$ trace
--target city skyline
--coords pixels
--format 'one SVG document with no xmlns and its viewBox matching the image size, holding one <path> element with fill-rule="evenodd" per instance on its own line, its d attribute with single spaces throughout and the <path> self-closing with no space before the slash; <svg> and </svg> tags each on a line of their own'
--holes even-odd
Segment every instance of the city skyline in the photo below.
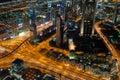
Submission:
<svg viewBox="0 0 120 80">
<path fill-rule="evenodd" d="M 89 80 L 120 80 L 120 63 L 119 65 L 120 59 L 120 4 L 119 0 L 115 0 L 111 1 L 100 0 L 101 2 L 94 0 L 81 1 L 81 0 L 59 0 L 53 1 L 29 0 L 23 1 L 25 0 L 16 0 L 4 3 L 0 3 L 0 61 L 0 79 L 3 80 Z"/>
</svg>

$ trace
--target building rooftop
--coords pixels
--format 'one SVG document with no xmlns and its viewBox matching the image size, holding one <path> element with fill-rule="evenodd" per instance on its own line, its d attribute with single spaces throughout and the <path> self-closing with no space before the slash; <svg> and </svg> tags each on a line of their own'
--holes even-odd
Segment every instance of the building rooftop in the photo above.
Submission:
<svg viewBox="0 0 120 80">
<path fill-rule="evenodd" d="M 23 64 L 23 60 L 19 59 L 17 59 L 11 63 L 18 65 L 19 65 Z"/>
</svg>

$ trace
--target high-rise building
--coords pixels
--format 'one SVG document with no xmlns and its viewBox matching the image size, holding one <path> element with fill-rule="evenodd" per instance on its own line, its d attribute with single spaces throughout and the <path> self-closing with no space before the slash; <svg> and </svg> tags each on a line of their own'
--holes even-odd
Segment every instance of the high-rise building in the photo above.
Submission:
<svg viewBox="0 0 120 80">
<path fill-rule="evenodd" d="M 30 24 L 33 30 L 34 38 L 35 40 L 37 37 L 37 33 L 36 24 L 36 20 L 35 9 L 34 8 L 29 10 L 30 16 Z"/>
<path fill-rule="evenodd" d="M 16 60 L 12 62 L 12 66 L 10 70 L 10 74 L 15 77 L 19 79 L 22 77 L 22 73 L 23 74 L 25 69 L 27 68 L 24 64 L 23 60 L 19 59 L 16 59 Z"/>
<path fill-rule="evenodd" d="M 56 18 L 56 28 L 57 26 L 56 33 L 56 37 L 57 41 L 56 39 L 56 44 L 59 48 L 62 44 L 63 42 L 63 33 L 62 20 L 59 14 L 58 14 Z"/>
<path fill-rule="evenodd" d="M 115 24 L 120 23 L 120 3 L 116 3 L 115 5 L 114 16 L 113 21 Z"/>
<path fill-rule="evenodd" d="M 95 22 L 95 18 L 96 6 L 96 2 L 98 1 L 94 0 L 86 0 L 81 3 L 83 3 L 82 6 L 82 20 L 80 32 L 80 36 L 83 36 L 88 35 L 89 36 L 94 35 L 94 27 L 93 26 Z"/>
</svg>

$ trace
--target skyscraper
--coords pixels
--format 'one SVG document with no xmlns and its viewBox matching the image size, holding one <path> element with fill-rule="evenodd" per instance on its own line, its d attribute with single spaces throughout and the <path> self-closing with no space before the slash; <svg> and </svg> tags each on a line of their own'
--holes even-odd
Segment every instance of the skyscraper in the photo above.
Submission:
<svg viewBox="0 0 120 80">
<path fill-rule="evenodd" d="M 114 10 L 114 14 L 113 21 L 115 24 L 120 23 L 120 3 L 116 3 L 115 6 Z"/>
<path fill-rule="evenodd" d="M 56 39 L 56 44 L 59 48 L 62 44 L 63 42 L 63 33 L 62 20 L 59 14 L 58 14 L 56 18 L 56 28 L 57 26 L 56 33 L 56 37 L 57 41 Z"/>
<path fill-rule="evenodd" d="M 35 9 L 34 8 L 29 10 L 30 18 L 30 24 L 33 29 L 34 39 L 38 38 L 37 37 L 37 33 L 36 24 L 36 20 Z"/>
<path fill-rule="evenodd" d="M 94 35 L 94 27 L 93 26 L 95 22 L 95 18 L 96 4 L 96 0 L 85 0 L 81 2 L 83 3 L 82 6 L 82 20 L 80 32 L 80 36 L 84 36 L 88 35 L 89 36 Z"/>
</svg>

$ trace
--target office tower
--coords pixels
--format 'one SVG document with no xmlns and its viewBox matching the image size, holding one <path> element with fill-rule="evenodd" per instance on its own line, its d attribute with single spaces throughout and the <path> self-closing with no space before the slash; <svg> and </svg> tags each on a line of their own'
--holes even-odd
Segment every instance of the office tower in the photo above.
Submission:
<svg viewBox="0 0 120 80">
<path fill-rule="evenodd" d="M 56 39 L 56 44 L 59 48 L 62 44 L 63 42 L 63 33 L 62 20 L 59 14 L 58 14 L 56 18 L 56 29 L 57 27 L 56 32 L 56 37 L 57 41 Z"/>
<path fill-rule="evenodd" d="M 96 0 L 86 0 L 81 3 L 83 3 L 82 6 L 82 20 L 80 32 L 80 36 L 87 36 L 85 35 L 89 36 L 94 35 L 94 27 L 93 26 L 95 22 L 95 18 L 96 6 Z"/>
<path fill-rule="evenodd" d="M 113 21 L 115 24 L 120 23 L 120 3 L 115 3 L 114 14 Z"/>
<path fill-rule="evenodd" d="M 36 20 L 35 9 L 34 8 L 29 10 L 30 18 L 30 24 L 33 30 L 32 30 L 34 35 L 34 39 L 38 38 L 37 37 L 37 31 L 36 26 L 37 28 L 36 24 Z"/>
</svg>

